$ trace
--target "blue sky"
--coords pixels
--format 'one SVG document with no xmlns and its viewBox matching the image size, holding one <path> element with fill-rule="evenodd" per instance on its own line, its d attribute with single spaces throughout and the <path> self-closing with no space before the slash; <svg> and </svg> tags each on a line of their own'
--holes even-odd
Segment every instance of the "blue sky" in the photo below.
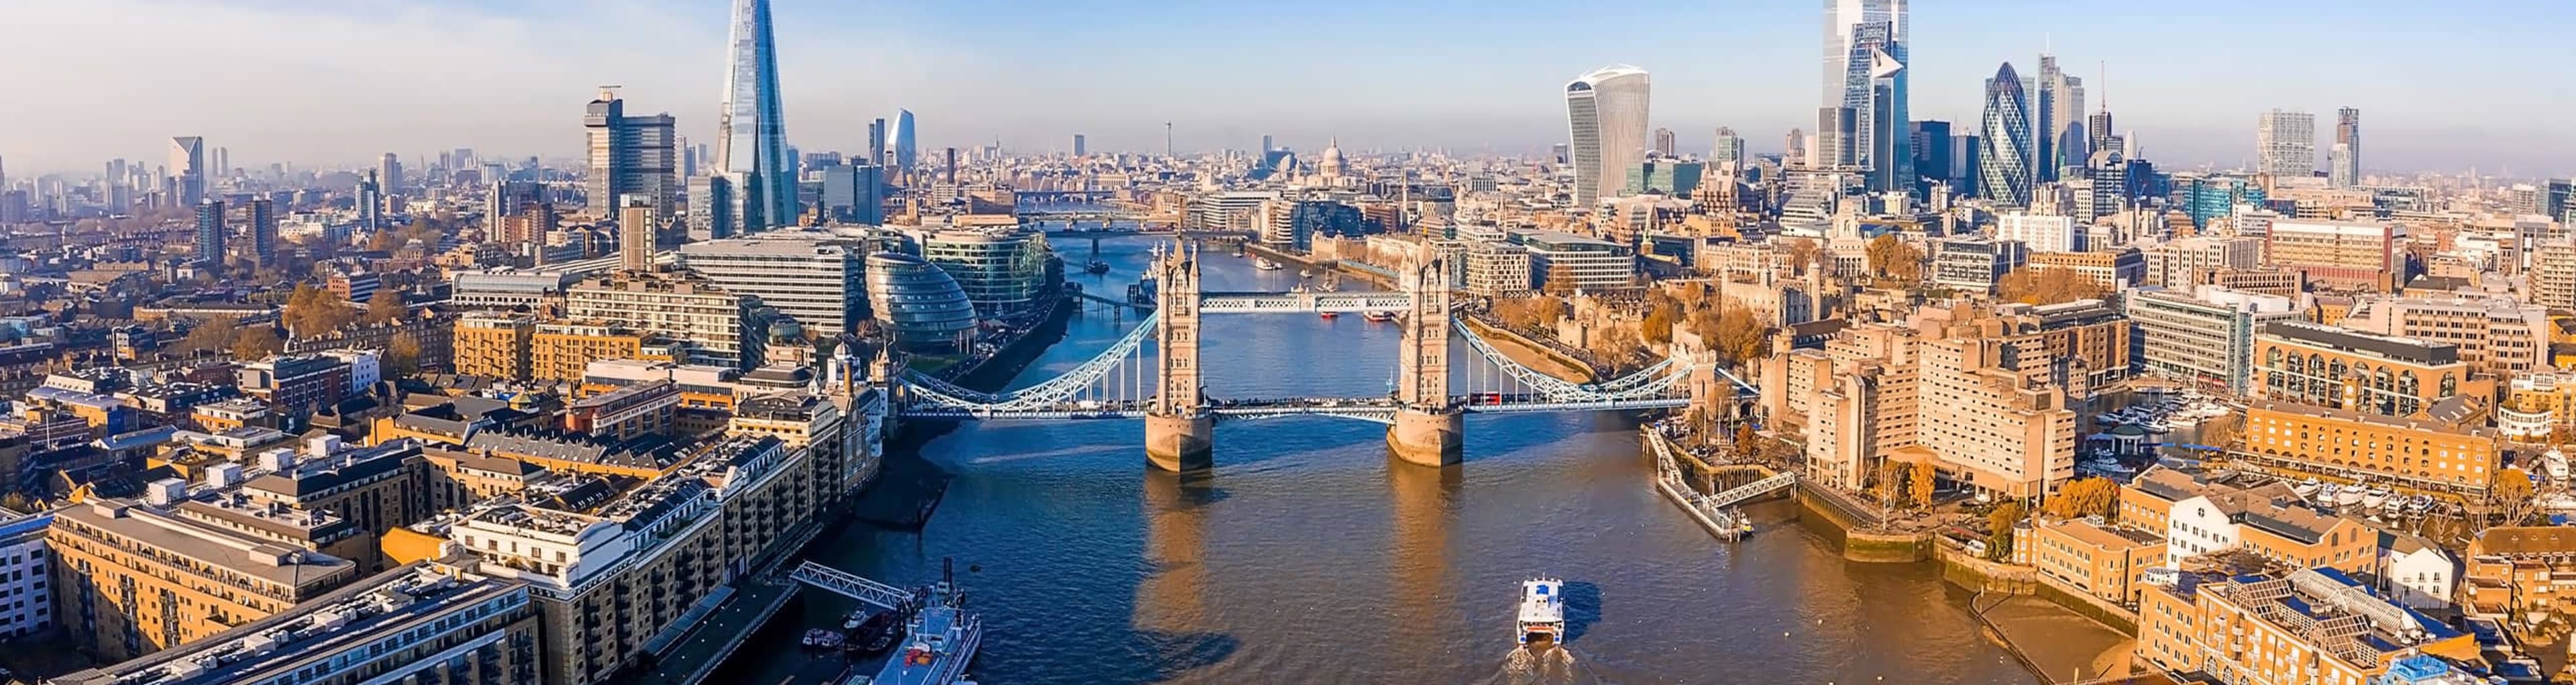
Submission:
<svg viewBox="0 0 2576 685">
<path fill-rule="evenodd" d="M 1731 0 L 1718 2 L 1352 1 L 1263 2 L 775 0 L 790 139 L 805 149 L 857 149 L 868 120 L 907 106 L 918 114 L 924 148 L 1000 142 L 1017 150 L 1059 149 L 1077 132 L 1096 150 L 1159 150 L 1165 120 L 1182 150 L 1253 146 L 1264 132 L 1310 150 L 1335 135 L 1350 149 L 1539 150 L 1563 137 L 1558 87 L 1574 74 L 1619 61 L 1653 72 L 1655 125 L 1675 128 L 1685 149 L 1704 149 L 1714 126 L 1734 126 L 1756 150 L 1777 150 L 1790 126 L 1812 126 L 1821 15 L 1815 0 Z M 0 83 L 41 96 L 0 98 L 0 152 L 13 170 L 90 169 L 107 156 L 157 160 L 168 135 L 204 135 L 240 163 L 357 163 L 389 150 L 410 156 L 461 145 L 498 153 L 564 156 L 577 151 L 579 109 L 597 84 L 623 84 L 632 109 L 672 112 L 692 138 L 707 139 L 721 85 L 725 0 L 10 0 L 0 3 L 0 25 L 42 28 L 0 42 Z M 2109 97 L 2118 120 L 2167 166 L 2235 165 L 2250 155 L 2255 113 L 2274 107 L 2307 110 L 2329 122 L 2338 105 L 2363 109 L 2367 165 L 2383 170 L 2466 169 L 2531 175 L 2576 173 L 2576 129 L 2561 123 L 2576 104 L 2568 26 L 2576 25 L 2576 3 L 2504 0 L 2440 3 L 2356 0 L 2094 2 L 2090 0 L 1921 0 L 1913 18 L 1913 116 L 1973 123 L 1982 81 L 2004 59 L 2027 73 L 2045 45 L 2088 83 L 2107 62 Z"/>
</svg>

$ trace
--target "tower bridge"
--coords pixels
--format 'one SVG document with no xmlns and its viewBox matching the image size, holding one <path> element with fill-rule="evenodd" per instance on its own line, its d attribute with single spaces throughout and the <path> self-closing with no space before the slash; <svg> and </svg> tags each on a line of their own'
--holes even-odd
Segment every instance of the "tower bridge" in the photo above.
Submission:
<svg viewBox="0 0 2576 685">
<path fill-rule="evenodd" d="M 1460 461 L 1464 414 L 1696 408 L 1731 416 L 1744 414 L 1757 394 L 1750 384 L 1718 367 L 1712 352 L 1684 350 L 1630 375 L 1594 383 L 1575 383 L 1523 366 L 1456 320 L 1446 269 L 1436 261 L 1406 266 L 1398 272 L 1398 292 L 1203 292 L 1195 251 L 1178 247 L 1158 251 L 1145 276 L 1159 282 L 1158 306 L 1122 339 L 1070 371 L 1026 388 L 999 393 L 976 392 L 917 372 L 903 372 L 891 382 L 898 415 L 908 420 L 949 421 L 1014 420 L 1143 420 L 1148 461 L 1157 468 L 1184 471 L 1212 467 L 1213 424 L 1220 420 L 1251 420 L 1288 416 L 1325 416 L 1387 424 L 1390 450 L 1406 461 L 1435 466 Z M 1350 397 L 1213 398 L 1206 395 L 1200 341 L 1202 318 L 1210 314 L 1321 312 L 1394 312 L 1402 328 L 1395 388 L 1381 395 Z M 1485 362 L 1465 374 L 1466 393 L 1453 392 L 1450 340 L 1454 331 Z"/>
</svg>

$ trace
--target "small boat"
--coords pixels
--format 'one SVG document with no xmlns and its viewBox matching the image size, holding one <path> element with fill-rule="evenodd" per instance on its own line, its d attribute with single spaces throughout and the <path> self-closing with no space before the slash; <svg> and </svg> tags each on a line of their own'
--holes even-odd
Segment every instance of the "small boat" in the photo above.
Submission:
<svg viewBox="0 0 2576 685">
<path fill-rule="evenodd" d="M 2347 486 L 2337 493 L 2334 502 L 2337 507 L 2349 507 L 2362 501 L 2365 495 L 2364 489 L 2357 486 Z"/>
<path fill-rule="evenodd" d="M 841 628 L 846 631 L 858 629 L 869 617 L 869 611 L 862 607 L 854 610 L 845 615 Z"/>
<path fill-rule="evenodd" d="M 1518 645 L 1551 646 L 1561 640 L 1565 629 L 1563 594 L 1563 581 L 1552 578 L 1538 578 L 1524 582 L 1518 613 Z"/>
<path fill-rule="evenodd" d="M 1260 270 L 1269 271 L 1282 270 L 1284 266 L 1276 262 L 1263 257 L 1255 257 L 1253 263 L 1255 268 Z"/>
<path fill-rule="evenodd" d="M 865 654 L 871 655 L 885 652 L 892 647 L 899 635 L 896 612 L 889 611 L 874 614 L 856 628 L 850 640 L 849 646 L 852 650 Z"/>
<path fill-rule="evenodd" d="M 1365 320 L 1372 322 L 1392 322 L 1398 317 L 1394 312 L 1381 310 L 1375 310 L 1364 313 Z"/>
<path fill-rule="evenodd" d="M 1111 265 L 1104 261 L 1096 260 L 1092 260 L 1084 267 L 1087 273 L 1096 275 L 1108 273 L 1111 269 Z"/>
<path fill-rule="evenodd" d="M 1330 320 L 1337 318 L 1338 314 L 1337 312 L 1329 311 L 1318 312 L 1321 319 Z"/>
</svg>

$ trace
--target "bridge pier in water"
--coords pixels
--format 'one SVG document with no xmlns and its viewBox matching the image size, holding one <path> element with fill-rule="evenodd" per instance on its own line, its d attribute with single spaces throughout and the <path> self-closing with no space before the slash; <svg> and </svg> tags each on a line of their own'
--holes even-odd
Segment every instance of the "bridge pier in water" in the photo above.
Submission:
<svg viewBox="0 0 2576 685">
<path fill-rule="evenodd" d="M 1436 467 L 1456 465 L 1463 459 L 1463 412 L 1456 409 L 1434 410 L 1405 408 L 1397 411 L 1387 434 L 1388 447 L 1397 457 L 1408 463 Z"/>
<path fill-rule="evenodd" d="M 1155 468 L 1176 472 L 1203 471 L 1212 468 L 1213 415 L 1203 412 L 1191 414 L 1148 414 L 1145 419 L 1145 444 L 1149 464 Z"/>
</svg>

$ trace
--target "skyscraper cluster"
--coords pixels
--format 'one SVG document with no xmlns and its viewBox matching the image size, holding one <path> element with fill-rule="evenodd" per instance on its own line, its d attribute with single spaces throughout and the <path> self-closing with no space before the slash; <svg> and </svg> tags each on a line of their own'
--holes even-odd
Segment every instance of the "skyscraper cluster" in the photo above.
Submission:
<svg viewBox="0 0 2576 685">
<path fill-rule="evenodd" d="M 1908 133 L 1909 64 L 1908 49 L 1910 18 L 1907 0 L 1827 0 L 1823 44 L 1822 103 L 1808 165 L 1828 167 L 1855 167 L 1868 171 L 1869 187 L 1874 190 L 1892 190 L 1911 184 L 1912 151 Z"/>
</svg>

